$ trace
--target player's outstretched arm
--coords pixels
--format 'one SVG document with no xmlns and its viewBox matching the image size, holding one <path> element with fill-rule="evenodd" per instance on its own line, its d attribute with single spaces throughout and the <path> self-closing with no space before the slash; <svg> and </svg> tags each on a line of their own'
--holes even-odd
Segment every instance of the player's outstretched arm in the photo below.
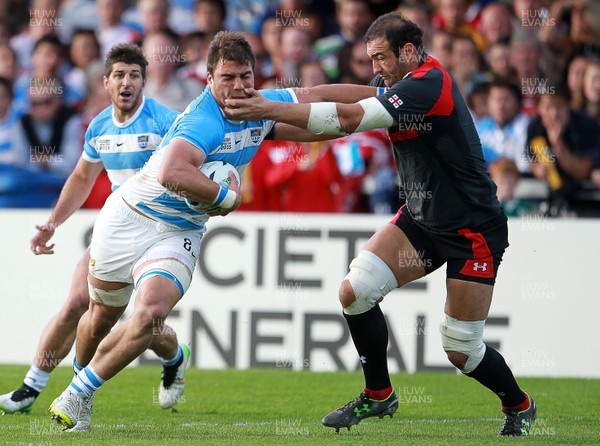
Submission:
<svg viewBox="0 0 600 446">
<path fill-rule="evenodd" d="M 327 84 L 309 88 L 295 88 L 294 91 L 300 103 L 319 102 L 337 102 L 346 104 L 350 104 L 369 98 L 376 96 L 381 93 L 381 89 L 374 87 L 350 84 Z"/>
<path fill-rule="evenodd" d="M 92 163 L 82 158 L 80 158 L 75 168 L 68 178 L 64 185 L 57 202 L 49 218 L 45 224 L 40 225 L 36 225 L 36 233 L 30 242 L 30 248 L 35 255 L 46 254 L 53 254 L 54 244 L 48 246 L 49 241 L 53 235 L 56 228 L 67 220 L 74 212 L 80 208 L 88 197 L 92 189 L 97 178 L 104 167 L 102 162 Z"/>
<path fill-rule="evenodd" d="M 392 125 L 394 121 L 390 114 L 376 98 L 371 98 L 352 104 L 344 104 L 331 102 L 302 104 L 274 101 L 269 100 L 252 89 L 246 89 L 246 98 L 240 99 L 226 99 L 224 113 L 229 119 L 252 120 L 269 119 L 306 129 L 318 135 L 324 134 L 331 135 L 345 135 L 359 131 L 363 131 L 378 128 L 386 128 Z"/>
</svg>

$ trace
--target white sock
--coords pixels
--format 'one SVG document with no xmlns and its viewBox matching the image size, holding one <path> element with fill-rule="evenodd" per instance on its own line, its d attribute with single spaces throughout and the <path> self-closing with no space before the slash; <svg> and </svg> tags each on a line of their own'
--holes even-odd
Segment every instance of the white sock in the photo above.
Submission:
<svg viewBox="0 0 600 446">
<path fill-rule="evenodd" d="M 83 394 L 84 398 L 89 399 L 94 393 L 97 390 L 104 384 L 105 380 L 99 377 L 91 366 L 87 366 L 80 371 L 72 380 L 69 386 L 72 392 Z"/>
<path fill-rule="evenodd" d="M 47 384 L 49 379 L 50 373 L 44 371 L 35 366 L 31 366 L 25 377 L 23 383 L 32 388 L 38 392 L 41 392 L 45 388 Z"/>
</svg>

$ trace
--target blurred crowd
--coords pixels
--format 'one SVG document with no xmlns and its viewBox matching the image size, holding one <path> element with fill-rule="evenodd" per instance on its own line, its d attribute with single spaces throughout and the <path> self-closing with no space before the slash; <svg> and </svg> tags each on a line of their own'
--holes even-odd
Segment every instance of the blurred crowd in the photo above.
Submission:
<svg viewBox="0 0 600 446">
<path fill-rule="evenodd" d="M 326 83 L 353 83 L 366 85 L 374 77 L 363 36 L 375 17 L 396 9 L 423 29 L 425 51 L 446 66 L 469 106 L 482 143 L 485 158 L 507 216 L 541 213 L 548 215 L 600 216 L 600 1 L 594 0 L 419 0 L 137 0 L 0 0 L 0 207 L 51 207 L 81 153 L 86 126 L 96 114 L 111 103 L 103 84 L 104 58 L 110 47 L 121 42 L 140 42 L 149 63 L 144 94 L 179 112 L 206 87 L 206 53 L 212 37 L 223 28 L 245 32 L 257 56 L 256 88 L 304 88 Z M 371 213 L 391 214 L 401 205 L 402 195 L 386 130 L 374 130 L 327 142 L 305 143 L 266 141 L 242 178 L 243 209 L 259 211 Z M 86 206 L 100 208 L 111 190 L 108 179 L 101 175 Z M 429 131 L 417 121 L 402 123 L 419 131 Z"/>
</svg>

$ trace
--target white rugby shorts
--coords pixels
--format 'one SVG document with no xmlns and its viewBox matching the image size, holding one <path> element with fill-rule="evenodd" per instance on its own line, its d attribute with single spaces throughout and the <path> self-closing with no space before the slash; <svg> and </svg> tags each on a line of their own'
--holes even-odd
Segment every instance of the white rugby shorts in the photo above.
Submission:
<svg viewBox="0 0 600 446">
<path fill-rule="evenodd" d="M 191 273 L 193 273 L 200 249 L 201 240 L 205 230 L 193 229 L 182 229 L 156 221 L 137 213 L 126 204 L 118 190 L 110 195 L 95 222 L 90 249 L 90 273 L 98 279 L 110 282 L 134 283 L 133 273 L 137 267 L 150 260 L 166 259 L 170 258 L 178 260 L 188 267 Z"/>
</svg>

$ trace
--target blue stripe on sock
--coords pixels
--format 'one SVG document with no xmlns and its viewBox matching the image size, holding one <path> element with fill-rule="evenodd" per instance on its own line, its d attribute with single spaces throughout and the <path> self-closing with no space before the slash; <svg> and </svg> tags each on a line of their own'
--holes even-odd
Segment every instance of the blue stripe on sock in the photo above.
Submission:
<svg viewBox="0 0 600 446">
<path fill-rule="evenodd" d="M 90 393 L 90 394 L 94 393 L 97 389 L 87 383 L 83 381 L 81 381 L 85 388 L 83 391 L 85 394 Z"/>
<path fill-rule="evenodd" d="M 93 386 L 97 387 L 96 388 L 101 386 L 103 384 L 101 383 L 96 375 L 86 367 L 86 368 L 83 369 L 87 377 Z"/>
<path fill-rule="evenodd" d="M 72 383 L 69 385 L 75 389 L 77 393 L 83 393 L 83 391 L 77 386 L 73 383 Z"/>
<path fill-rule="evenodd" d="M 76 359 L 73 359 L 73 366 L 77 371 L 81 371 L 83 368 L 82 366 L 77 363 Z"/>
<path fill-rule="evenodd" d="M 181 346 L 182 345 L 178 345 L 178 351 L 176 355 L 173 359 L 169 360 L 165 360 L 162 358 L 159 360 L 161 361 L 162 365 L 169 366 L 176 364 L 179 361 L 183 354 L 183 350 Z"/>
</svg>

